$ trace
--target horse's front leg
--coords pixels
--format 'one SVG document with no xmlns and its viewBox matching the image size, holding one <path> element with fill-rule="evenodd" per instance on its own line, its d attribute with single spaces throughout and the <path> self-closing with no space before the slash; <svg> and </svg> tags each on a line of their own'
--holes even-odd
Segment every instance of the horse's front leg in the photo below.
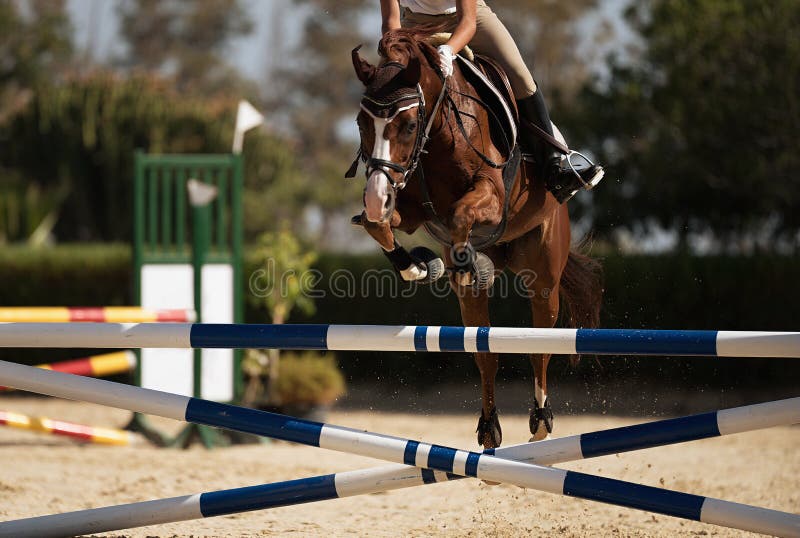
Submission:
<svg viewBox="0 0 800 538">
<path fill-rule="evenodd" d="M 359 222 L 371 236 L 377 241 L 382 248 L 385 255 L 404 281 L 428 283 L 438 279 L 445 273 L 444 262 L 428 249 L 421 247 L 413 248 L 410 253 L 396 241 L 394 229 L 400 226 L 402 219 L 399 212 L 395 210 L 390 220 L 385 222 L 369 222 L 363 213 Z"/>
<path fill-rule="evenodd" d="M 449 228 L 451 235 L 452 246 L 451 258 L 453 262 L 455 284 L 462 286 L 490 287 L 493 277 L 494 269 L 488 258 L 475 252 L 469 241 L 472 229 L 475 224 L 485 224 L 498 225 L 501 221 L 503 212 L 501 198 L 497 191 L 496 184 L 491 178 L 482 178 L 475 183 L 474 187 L 452 206 L 449 222 Z"/>
<path fill-rule="evenodd" d="M 475 353 L 474 358 L 481 377 L 482 406 L 477 427 L 477 441 L 485 448 L 494 448 L 500 446 L 502 439 L 502 432 L 497 413 L 495 397 L 495 379 L 498 369 L 498 353 Z M 451 286 L 458 296 L 463 324 L 467 326 L 489 326 L 489 303 L 488 290 L 461 286 L 456 281 L 455 274 L 451 274 L 450 281 Z"/>
</svg>

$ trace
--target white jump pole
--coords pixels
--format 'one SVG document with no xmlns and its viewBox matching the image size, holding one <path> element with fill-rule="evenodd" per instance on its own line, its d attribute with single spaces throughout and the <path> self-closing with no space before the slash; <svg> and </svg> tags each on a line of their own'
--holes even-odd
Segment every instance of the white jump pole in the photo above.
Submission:
<svg viewBox="0 0 800 538">
<path fill-rule="evenodd" d="M 615 355 L 673 355 L 732 357 L 771 357 L 800 358 L 800 332 L 706 331 L 604 329 L 562 329 L 482 327 L 347 325 L 293 325 L 157 323 L 124 324 L 104 323 L 83 324 L 71 323 L 0 323 L 0 347 L 53 348 L 267 348 L 362 351 L 421 351 L 578 354 Z"/>
<path fill-rule="evenodd" d="M 89 378 L 69 375 L 0 361 L 0 383 L 24 390 L 130 410 L 174 419 L 230 429 L 430 469 L 564 495 L 572 496 L 755 532 L 784 536 L 800 536 L 800 516 L 787 513 L 579 473 L 502 459 L 494 456 L 288 417 L 265 412 Z M 192 512 L 190 497 L 171 499 L 170 508 L 185 515 Z M 26 529 L 17 527 L 9 532 L 9 523 L 0 526 L 0 536 L 23 536 Z M 217 509 L 230 500 L 223 496 Z M 150 509 L 161 512 L 156 503 Z"/>
<path fill-rule="evenodd" d="M 38 536 L 81 535 L 190 520 L 399 489 L 463 478 L 455 475 L 403 465 L 392 465 L 387 467 L 359 470 L 276 483 L 50 515 L 0 523 L 0 537 L 5 531 L 20 536 L 26 533 Z M 496 456 L 517 461 L 541 464 L 553 464 L 593 457 L 783 425 L 800 423 L 800 397 L 786 400 L 753 405 L 599 431 L 568 437 L 500 448 L 491 452 Z"/>
</svg>

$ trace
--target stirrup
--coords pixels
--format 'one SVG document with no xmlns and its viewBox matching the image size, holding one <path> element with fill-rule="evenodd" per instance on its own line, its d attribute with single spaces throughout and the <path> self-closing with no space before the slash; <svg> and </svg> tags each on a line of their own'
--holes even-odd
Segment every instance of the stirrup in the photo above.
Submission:
<svg viewBox="0 0 800 538">
<path fill-rule="evenodd" d="M 560 204 L 570 200 L 580 189 L 591 190 L 604 178 L 604 170 L 601 166 L 594 163 L 580 152 L 570 150 L 552 170 L 546 183 L 548 189 Z"/>
<path fill-rule="evenodd" d="M 562 159 L 562 163 L 565 161 L 572 172 L 582 184 L 584 189 L 589 190 L 593 189 L 604 177 L 604 170 L 601 166 L 596 164 L 583 154 L 577 151 L 572 150 Z"/>
</svg>

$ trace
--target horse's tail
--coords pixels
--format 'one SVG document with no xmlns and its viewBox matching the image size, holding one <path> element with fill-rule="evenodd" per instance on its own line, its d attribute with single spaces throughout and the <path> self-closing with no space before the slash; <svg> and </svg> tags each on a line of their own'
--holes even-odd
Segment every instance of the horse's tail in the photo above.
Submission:
<svg viewBox="0 0 800 538">
<path fill-rule="evenodd" d="M 580 252 L 583 248 L 578 246 L 578 250 L 571 250 L 560 281 L 560 297 L 565 321 L 568 326 L 574 328 L 595 328 L 599 326 L 600 320 L 600 312 L 603 294 L 603 272 L 600 262 Z M 573 356 L 573 362 L 577 362 L 579 356 Z"/>
</svg>

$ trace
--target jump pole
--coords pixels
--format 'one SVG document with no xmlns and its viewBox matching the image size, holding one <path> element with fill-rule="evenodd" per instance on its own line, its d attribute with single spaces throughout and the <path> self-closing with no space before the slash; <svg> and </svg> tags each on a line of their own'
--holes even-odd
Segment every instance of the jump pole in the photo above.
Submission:
<svg viewBox="0 0 800 538">
<path fill-rule="evenodd" d="M 0 307 L 0 322 L 129 322 L 133 323 L 146 322 L 193 322 L 197 320 L 195 311 L 191 309 L 148 309 L 140 307 L 124 307 Z"/>
<path fill-rule="evenodd" d="M 45 417 L 33 417 L 13 412 L 0 410 L 0 425 L 21 429 L 67 437 L 80 441 L 100 444 L 122 446 L 131 445 L 136 437 L 132 432 L 116 429 L 95 427 L 66 421 L 55 420 Z"/>
<path fill-rule="evenodd" d="M 360 470 L 255 486 L 218 491 L 23 519 L 0 524 L 0 537 L 5 534 L 50 536 L 90 534 L 204 518 L 406 488 L 464 478 L 455 475 L 404 465 L 393 465 L 384 467 Z M 547 465 L 712 437 L 800 422 L 800 398 L 784 400 L 653 422 L 501 448 L 491 451 L 495 456 L 512 460 Z M 701 509 L 700 521 L 704 521 Z"/>
<path fill-rule="evenodd" d="M 67 360 L 58 362 L 35 365 L 36 368 L 52 370 L 77 375 L 96 377 L 101 377 L 128 372 L 136 367 L 137 362 L 137 358 L 134 352 L 130 351 L 120 351 L 111 353 L 76 359 Z M 0 386 L 0 391 L 14 390 Z"/>
<path fill-rule="evenodd" d="M 494 456 L 304 420 L 271 413 L 100 380 L 76 376 L 0 361 L 0 382 L 21 389 L 63 398 L 89 402 L 189 422 L 271 437 L 277 439 L 415 466 L 457 475 L 474 477 L 562 495 L 571 496 L 745 530 L 783 536 L 800 536 L 800 516 L 787 513 L 579 473 L 504 459 Z M 15 529 L 9 536 L 21 536 L 21 529 Z M 299 490 L 308 491 L 309 485 L 305 482 Z M 7 527 L 0 527 L 0 532 L 7 533 Z"/>
<path fill-rule="evenodd" d="M 617 355 L 672 355 L 732 357 L 771 357 L 800 358 L 800 332 L 708 331 L 606 329 L 563 329 L 480 327 L 347 325 L 294 325 L 158 323 L 120 324 L 108 323 L 81 324 L 63 323 L 0 323 L 0 347 L 67 348 L 184 348 L 206 349 L 273 348 L 300 350 L 489 352 L 526 354 L 533 353 Z"/>
</svg>

